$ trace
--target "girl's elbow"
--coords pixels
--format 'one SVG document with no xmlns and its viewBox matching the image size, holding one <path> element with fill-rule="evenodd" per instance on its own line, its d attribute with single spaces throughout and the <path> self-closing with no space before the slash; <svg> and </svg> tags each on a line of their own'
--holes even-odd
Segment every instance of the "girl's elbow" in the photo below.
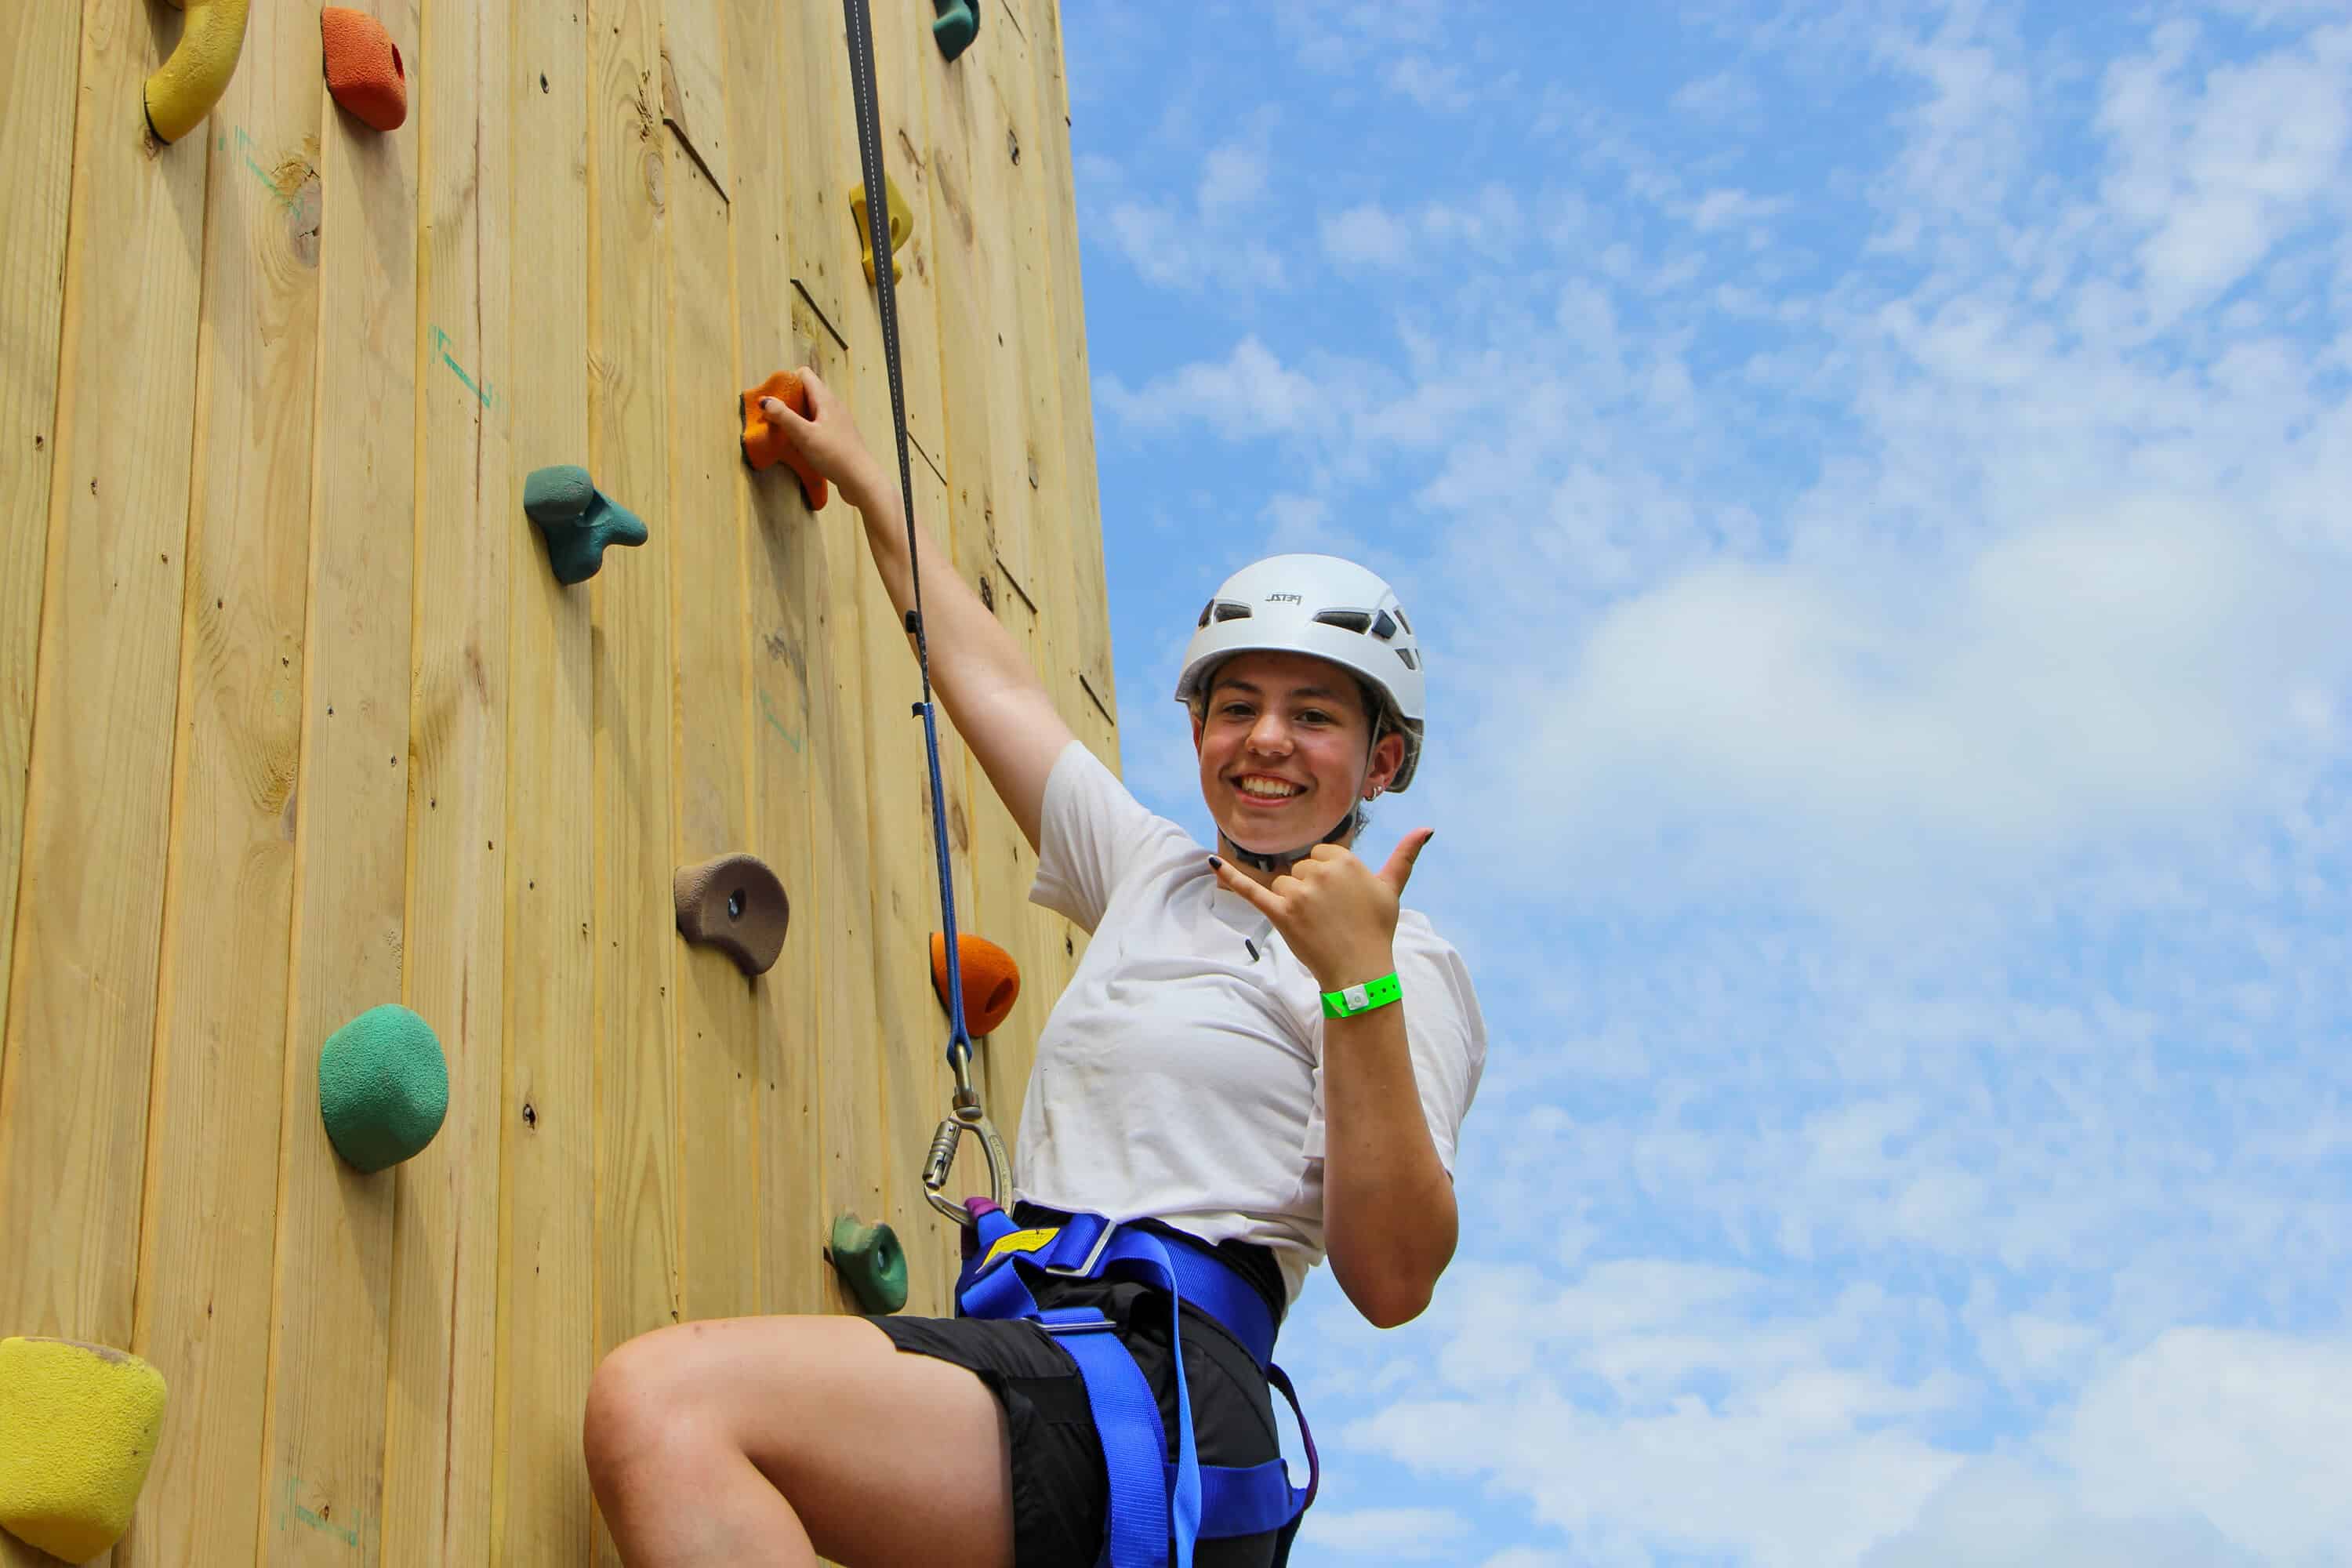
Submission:
<svg viewBox="0 0 2352 1568">
<path fill-rule="evenodd" d="M 1423 1277 L 1396 1270 L 1372 1279 L 1352 1280 L 1343 1274 L 1340 1279 L 1341 1287 L 1361 1316 L 1375 1328 L 1385 1330 L 1402 1327 L 1424 1312 L 1433 1298 L 1435 1276 Z"/>
</svg>

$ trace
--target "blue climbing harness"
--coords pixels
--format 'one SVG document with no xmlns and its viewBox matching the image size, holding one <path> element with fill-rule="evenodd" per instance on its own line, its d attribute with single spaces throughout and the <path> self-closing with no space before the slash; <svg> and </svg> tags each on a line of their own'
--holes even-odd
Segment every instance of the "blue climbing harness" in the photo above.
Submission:
<svg viewBox="0 0 2352 1568">
<path fill-rule="evenodd" d="M 994 1202 L 975 1197 L 965 1202 L 974 1223 L 964 1234 L 965 1260 L 956 1292 L 958 1314 L 981 1319 L 1027 1319 L 1053 1336 L 1077 1365 L 1103 1447 L 1109 1492 L 1106 1540 L 1097 1568 L 1191 1568 L 1196 1541 L 1281 1532 L 1276 1561 L 1281 1564 L 1319 1479 L 1319 1464 L 1290 1379 L 1271 1361 L 1278 1324 L 1260 1292 L 1204 1246 L 1086 1213 L 1055 1227 L 1020 1228 Z M 1296 1489 L 1280 1458 L 1252 1467 L 1203 1466 L 1198 1462 L 1181 1345 L 1181 1308 L 1187 1304 L 1209 1316 L 1242 1345 L 1297 1415 L 1309 1464 L 1309 1485 Z M 1131 1279 L 1168 1293 L 1178 1425 L 1172 1454 L 1155 1394 L 1110 1320 L 1093 1307 L 1040 1308 L 1032 1286 L 1053 1278 Z"/>
</svg>

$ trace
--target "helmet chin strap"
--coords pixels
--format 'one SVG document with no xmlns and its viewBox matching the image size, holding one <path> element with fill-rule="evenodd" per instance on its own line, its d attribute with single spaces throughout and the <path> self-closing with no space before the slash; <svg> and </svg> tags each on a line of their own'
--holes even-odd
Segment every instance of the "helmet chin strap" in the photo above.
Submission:
<svg viewBox="0 0 2352 1568">
<path fill-rule="evenodd" d="M 1240 847 L 1220 827 L 1219 836 L 1229 858 L 1261 871 L 1272 874 L 1282 874 L 1308 856 L 1316 846 L 1311 844 L 1286 852 L 1263 854 Z M 1352 806 L 1339 823 L 1316 843 L 1342 843 L 1356 830 L 1360 822 L 1360 807 Z"/>
</svg>

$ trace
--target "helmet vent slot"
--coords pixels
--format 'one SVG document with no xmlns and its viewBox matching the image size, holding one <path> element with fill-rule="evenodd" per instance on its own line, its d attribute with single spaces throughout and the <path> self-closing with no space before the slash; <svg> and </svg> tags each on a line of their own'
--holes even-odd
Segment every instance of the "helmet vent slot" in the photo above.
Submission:
<svg viewBox="0 0 2352 1568">
<path fill-rule="evenodd" d="M 1213 603 L 1213 618 L 1220 623 L 1235 619 L 1250 617 L 1253 613 L 1249 605 L 1228 601 Z"/>
<path fill-rule="evenodd" d="M 1370 612 L 1359 610 L 1335 610 L 1319 612 L 1312 618 L 1318 623 L 1334 626 L 1351 632 L 1363 633 L 1370 629 L 1372 618 Z"/>
<path fill-rule="evenodd" d="M 1393 650 L 1408 668 L 1419 669 L 1417 658 L 1412 649 L 1399 647 Z"/>
</svg>

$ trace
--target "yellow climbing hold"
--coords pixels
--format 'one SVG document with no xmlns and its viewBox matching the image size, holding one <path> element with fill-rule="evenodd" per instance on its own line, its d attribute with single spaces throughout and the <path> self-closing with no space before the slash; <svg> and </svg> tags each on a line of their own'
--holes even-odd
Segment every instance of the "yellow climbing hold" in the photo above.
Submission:
<svg viewBox="0 0 2352 1568">
<path fill-rule="evenodd" d="M 155 1368 L 136 1356 L 107 1347 L 50 1338 L 12 1337 L 0 1341 L 0 1526 L 35 1547 L 72 1563 L 85 1563 L 110 1550 L 126 1531 L 156 1448 L 166 1403 L 165 1381 Z"/>
<path fill-rule="evenodd" d="M 155 135 L 164 142 L 175 142 L 203 121 L 217 103 L 236 67 L 247 26 L 249 0 L 169 0 L 185 12 L 186 19 L 179 45 L 163 66 L 147 79 L 144 96 L 146 117 Z"/>
<path fill-rule="evenodd" d="M 898 188 L 886 174 L 885 182 L 894 284 L 904 278 L 903 249 L 912 235 L 913 214 Z M 859 238 L 863 268 L 868 284 L 875 283 L 877 271 L 864 184 L 854 185 L 849 194 L 850 207 Z"/>
</svg>

